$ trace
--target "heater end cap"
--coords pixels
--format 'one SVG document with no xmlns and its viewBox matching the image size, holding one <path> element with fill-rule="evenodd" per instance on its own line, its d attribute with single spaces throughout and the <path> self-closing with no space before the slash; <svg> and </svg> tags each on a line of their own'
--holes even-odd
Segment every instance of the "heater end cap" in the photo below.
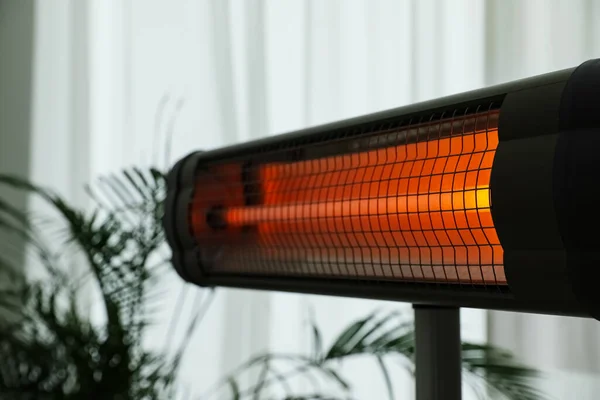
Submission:
<svg viewBox="0 0 600 400">
<path fill-rule="evenodd" d="M 188 206 L 192 196 L 196 168 L 202 151 L 197 151 L 187 155 L 176 163 L 168 173 L 166 178 L 167 190 L 164 203 L 163 226 L 167 242 L 172 251 L 171 262 L 177 273 L 186 281 L 199 284 L 197 275 L 201 273 L 201 269 L 198 265 L 195 242 L 189 230 L 188 211 Z"/>
</svg>

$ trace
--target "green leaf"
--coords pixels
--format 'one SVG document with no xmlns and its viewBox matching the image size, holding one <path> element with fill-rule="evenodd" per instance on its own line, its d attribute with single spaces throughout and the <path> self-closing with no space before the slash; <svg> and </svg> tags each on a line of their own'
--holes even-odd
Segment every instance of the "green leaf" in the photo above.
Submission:
<svg viewBox="0 0 600 400">
<path fill-rule="evenodd" d="M 136 198 L 127 193 L 127 191 L 123 189 L 118 178 L 114 176 L 106 176 L 98 179 L 98 182 L 96 186 L 97 190 L 102 193 L 103 197 L 108 200 L 112 211 L 114 212 L 128 210 L 134 207 L 141 202 L 141 199 Z M 127 222 L 132 222 L 131 216 L 124 214 L 125 218 L 127 218 Z"/>
<path fill-rule="evenodd" d="M 31 232 L 28 228 L 26 224 L 23 224 L 19 222 L 14 222 L 7 218 L 0 218 L 0 229 L 10 233 L 14 233 L 19 237 L 26 240 L 31 242 L 31 244 L 37 244 Z"/>
<path fill-rule="evenodd" d="M 363 333 L 360 338 L 361 342 L 365 341 L 375 334 L 380 329 L 385 325 L 390 323 L 395 317 L 399 315 L 398 311 L 394 311 L 387 314 L 382 315 L 381 317 L 377 317 L 379 313 L 375 312 L 370 314 L 369 323 L 372 323 L 372 326 Z"/>
<path fill-rule="evenodd" d="M 84 185 L 84 191 L 87 195 L 94 203 L 98 208 L 105 210 L 109 210 L 110 206 L 106 204 L 104 200 L 100 198 L 96 192 L 96 187 L 89 184 L 85 184 L 87 185 Z"/>
<path fill-rule="evenodd" d="M 8 215 L 15 220 L 25 225 L 28 225 L 29 221 L 27 214 L 23 211 L 12 205 L 0 198 L 0 212 L 4 213 Z"/>
<path fill-rule="evenodd" d="M 253 394 L 253 400 L 258 400 L 260 399 L 260 395 L 266 384 L 266 380 L 268 376 L 269 369 L 269 360 L 267 359 L 264 363 L 258 376 L 256 385 Z"/>
<path fill-rule="evenodd" d="M 136 199 L 134 192 L 130 191 L 131 187 L 124 182 L 120 177 L 116 175 L 112 175 L 110 180 L 112 183 L 113 190 L 123 199 L 124 206 L 128 202 L 135 201 Z M 148 198 L 152 198 L 151 196 Z"/>
<path fill-rule="evenodd" d="M 322 367 L 323 372 L 327 374 L 337 382 L 344 390 L 349 391 L 351 388 L 350 384 L 337 373 L 334 369 L 327 367 Z"/>
<path fill-rule="evenodd" d="M 4 184 L 16 189 L 27 190 L 27 191 L 40 192 L 42 193 L 46 191 L 39 187 L 29 182 L 25 179 L 16 176 L 5 174 L 0 174 L 0 184 Z"/>
<path fill-rule="evenodd" d="M 333 358 L 338 358 L 348 354 L 349 350 L 351 350 L 355 343 L 359 333 L 371 319 L 373 315 L 370 315 L 365 318 L 355 322 L 342 332 L 334 342 L 325 356 L 325 360 L 329 360 Z"/>
<path fill-rule="evenodd" d="M 312 307 L 309 310 L 309 318 L 310 328 L 312 333 L 313 347 L 313 358 L 316 363 L 320 363 L 322 360 L 322 337 L 319 329 L 316 322 L 314 310 Z"/>
<path fill-rule="evenodd" d="M 274 366 L 272 363 L 269 363 L 269 368 L 274 378 L 276 383 L 280 383 L 279 384 L 283 389 L 287 397 L 292 391 L 292 390 L 288 382 L 287 381 L 287 377 L 283 374 L 276 368 Z"/>
<path fill-rule="evenodd" d="M 537 370 L 522 365 L 511 353 L 491 345 L 467 343 L 462 343 L 462 350 L 463 368 L 469 373 L 476 377 L 491 390 L 504 396 L 509 399 L 530 400 L 539 400 L 548 399 L 547 395 L 536 388 L 536 379 L 540 376 Z M 478 384 L 474 381 L 474 385 Z"/>
<path fill-rule="evenodd" d="M 414 338 L 412 334 L 412 324 L 401 320 L 399 312 L 393 312 L 379 317 L 378 313 L 372 313 L 366 318 L 355 323 L 348 328 L 341 335 L 325 358 L 325 360 L 337 359 L 360 354 L 385 354 L 393 352 L 401 354 L 410 359 L 414 353 Z"/>
<path fill-rule="evenodd" d="M 234 377 L 229 377 L 228 380 L 228 384 L 232 394 L 232 400 L 239 400 L 241 399 L 239 386 L 237 382 Z"/>
<path fill-rule="evenodd" d="M 374 348 L 379 348 L 382 353 L 392 352 L 400 354 L 413 361 L 415 350 L 415 343 L 414 332 L 409 324 L 403 324 L 396 327 L 382 335 L 380 339 L 373 343 Z"/>
<path fill-rule="evenodd" d="M 381 370 L 382 374 L 383 374 L 386 386 L 388 392 L 388 396 L 390 400 L 395 400 L 392 382 L 388 371 L 384 361 L 383 358 L 379 355 L 377 355 L 376 358 Z"/>
<path fill-rule="evenodd" d="M 141 198 L 152 198 L 152 191 L 147 184 L 147 182 L 143 176 L 144 174 L 138 169 L 134 168 L 133 170 L 127 170 L 123 171 L 124 176 L 130 184 L 137 192 Z"/>
</svg>

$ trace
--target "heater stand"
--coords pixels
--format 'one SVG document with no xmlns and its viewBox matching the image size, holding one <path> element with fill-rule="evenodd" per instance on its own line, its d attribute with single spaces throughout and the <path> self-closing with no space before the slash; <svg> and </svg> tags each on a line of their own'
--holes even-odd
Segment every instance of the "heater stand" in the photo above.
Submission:
<svg viewBox="0 0 600 400">
<path fill-rule="evenodd" d="M 460 308 L 414 305 L 416 356 L 415 362 L 416 388 L 416 400 L 461 400 L 461 367 Z"/>
</svg>

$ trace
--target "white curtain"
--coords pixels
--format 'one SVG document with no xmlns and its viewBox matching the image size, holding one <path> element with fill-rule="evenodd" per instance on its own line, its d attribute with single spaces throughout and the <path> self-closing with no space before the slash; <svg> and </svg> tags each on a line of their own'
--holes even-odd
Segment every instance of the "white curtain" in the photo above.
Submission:
<svg viewBox="0 0 600 400">
<path fill-rule="evenodd" d="M 589 58 L 599 49 L 598 4 L 587 0 L 554 1 L 400 0 L 303 0 L 171 0 L 36 0 L 31 124 L 31 177 L 58 188 L 85 207 L 81 184 L 94 176 L 130 165 L 164 164 L 166 156 L 161 140 L 169 131 L 174 135 L 170 162 L 192 150 L 211 148 L 363 114 L 573 65 Z M 288 294 L 219 289 L 216 299 L 195 335 L 186 359 L 182 379 L 194 399 L 212 383 L 253 354 L 264 350 L 307 351 L 310 336 L 306 324 L 308 307 L 313 307 L 327 341 L 348 322 L 376 308 L 398 308 L 410 313 L 410 305 Z M 599 368 L 598 325 L 590 321 L 503 313 L 463 310 L 463 336 L 472 340 L 490 340 L 516 350 L 535 366 L 593 372 Z M 164 321 L 147 340 L 151 346 L 164 346 L 168 341 L 168 322 L 184 289 L 182 318 L 188 318 L 204 292 L 183 285 L 174 274 L 163 284 L 170 289 L 164 307 Z M 385 386 L 374 365 L 359 359 L 344 367 L 359 399 L 386 398 Z M 412 398 L 412 380 L 397 370 L 395 384 L 398 398 Z"/>
</svg>

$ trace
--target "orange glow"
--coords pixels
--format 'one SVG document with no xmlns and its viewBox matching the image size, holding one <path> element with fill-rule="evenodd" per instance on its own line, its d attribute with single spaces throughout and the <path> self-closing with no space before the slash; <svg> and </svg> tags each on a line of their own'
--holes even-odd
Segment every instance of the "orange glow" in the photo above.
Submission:
<svg viewBox="0 0 600 400">
<path fill-rule="evenodd" d="M 492 165 L 498 142 L 497 111 L 460 117 L 383 132 L 373 141 L 399 137 L 398 144 L 291 162 L 272 162 L 256 165 L 250 178 L 242 178 L 242 166 L 224 165 L 211 168 L 212 180 L 201 172 L 192 210 L 192 223 L 198 243 L 212 248 L 221 260 L 213 267 L 223 272 L 243 271 L 249 273 L 334 276 L 349 275 L 353 277 L 504 285 L 503 253 L 492 221 L 489 184 Z M 211 206 L 219 205 L 225 228 L 219 233 L 206 225 L 206 213 Z M 249 183 L 253 184 L 255 201 L 248 203 L 242 188 Z"/>
</svg>

